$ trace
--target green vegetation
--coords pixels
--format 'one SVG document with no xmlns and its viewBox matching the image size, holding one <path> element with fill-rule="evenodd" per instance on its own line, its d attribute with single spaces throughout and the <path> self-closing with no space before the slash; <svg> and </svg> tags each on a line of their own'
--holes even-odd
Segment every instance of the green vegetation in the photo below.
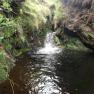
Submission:
<svg viewBox="0 0 94 94">
<path fill-rule="evenodd" d="M 22 49 L 21 49 L 23 46 L 25 42 L 25 41 L 24 37 L 25 38 L 22 31 L 21 32 L 21 27 L 19 30 L 18 25 L 19 25 L 16 18 L 15 20 L 12 16 L 13 15 L 8 14 L 11 10 L 12 12 L 12 10 L 8 2 L 8 0 L 7 2 L 6 0 L 2 2 L 2 6 L 1 7 L 5 10 L 6 8 L 7 12 L 7 15 L 9 15 L 8 19 L 5 14 L 1 12 L 0 15 L 0 81 L 5 80 L 7 78 L 9 70 L 10 70 L 10 64 L 15 60 L 13 60 L 15 56 L 19 55 L 21 53 L 20 50 L 22 51 Z M 10 60 L 7 60 L 8 59 Z"/>
<path fill-rule="evenodd" d="M 30 1 L 32 0 L 24 0 L 26 1 L 22 2 L 22 5 L 19 5 L 19 2 L 12 0 L 12 1 L 6 0 L 2 0 L 4 1 L 0 1 L 0 9 L 1 7 L 0 15 L 0 81 L 5 80 L 7 78 L 9 70 L 10 70 L 10 65 L 14 60 L 16 56 L 18 56 L 29 49 L 33 48 L 29 45 L 34 43 L 30 43 L 28 37 L 29 39 L 31 35 L 33 39 L 38 33 L 38 37 L 42 36 L 47 32 L 52 31 L 52 25 L 56 26 L 57 22 L 62 19 L 63 19 L 62 8 L 61 2 L 58 0 L 53 0 L 55 1 L 49 0 L 40 1 L 42 0 L 36 0 Z M 13 6 L 11 6 L 11 1 L 12 3 L 16 4 L 17 8 L 19 6 L 21 7 L 16 9 L 20 9 L 17 11 L 20 11 L 18 15 L 15 12 L 13 8 Z M 9 59 L 10 61 L 6 60 Z M 38 40 L 37 38 L 36 42 Z M 33 36 L 32 34 L 33 32 Z"/>
<path fill-rule="evenodd" d="M 7 56 L 5 51 L 0 49 L 0 82 L 4 80 L 8 77 L 8 74 L 10 65 L 10 61 L 7 57 L 9 56 Z"/>
<path fill-rule="evenodd" d="M 15 57 L 21 55 L 22 53 L 27 51 L 33 48 L 33 45 L 35 48 L 35 44 L 42 44 L 40 43 L 41 39 L 43 42 L 43 38 L 46 33 L 50 31 L 57 31 L 54 29 L 60 30 L 58 29 L 62 30 L 64 28 L 58 27 L 58 24 L 61 24 L 63 19 L 66 17 L 67 17 L 67 12 L 64 12 L 64 8 L 63 5 L 60 0 L 23 0 L 22 1 L 16 0 L 3 0 L 1 1 L 0 2 L 0 73 L 0 81 L 3 79 L 7 78 L 8 74 L 8 73 L 10 69 L 9 65 L 14 61 Z M 76 48 L 77 46 L 74 47 L 74 45 L 81 45 L 77 40 L 73 39 L 74 40 L 68 40 L 68 44 L 64 43 L 63 43 L 66 49 L 67 48 Z M 61 47 L 60 43 L 61 43 L 59 39 L 56 36 L 55 38 L 55 42 L 56 42 L 58 46 L 59 44 Z M 6 60 L 9 59 L 10 61 Z"/>
<path fill-rule="evenodd" d="M 87 50 L 87 49 L 78 39 L 73 38 L 69 39 L 66 43 L 63 43 L 66 49 L 72 49 L 81 51 L 82 50 Z"/>
</svg>

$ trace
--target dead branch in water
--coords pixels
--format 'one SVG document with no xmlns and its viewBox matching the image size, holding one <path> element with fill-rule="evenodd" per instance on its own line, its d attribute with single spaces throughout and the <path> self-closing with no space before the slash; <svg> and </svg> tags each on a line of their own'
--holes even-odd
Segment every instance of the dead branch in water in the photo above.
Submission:
<svg viewBox="0 0 94 94">
<path fill-rule="evenodd" d="M 14 82 L 10 79 L 8 79 L 10 83 L 12 91 L 13 94 L 15 94 L 14 89 Z"/>
</svg>

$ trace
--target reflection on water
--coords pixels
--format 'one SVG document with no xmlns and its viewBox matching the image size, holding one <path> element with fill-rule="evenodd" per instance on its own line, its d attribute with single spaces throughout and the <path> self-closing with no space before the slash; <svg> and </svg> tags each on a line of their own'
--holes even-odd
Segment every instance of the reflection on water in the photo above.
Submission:
<svg viewBox="0 0 94 94">
<path fill-rule="evenodd" d="M 28 76 L 29 74 L 30 78 L 27 82 L 26 85 L 27 89 L 29 85 L 29 88 L 30 86 L 29 92 L 33 92 L 33 93 L 37 92 L 37 94 L 53 94 L 51 93 L 56 94 L 61 94 L 61 90 L 60 92 L 61 88 L 56 84 L 57 81 L 57 83 L 59 82 L 56 75 L 55 74 L 55 67 L 54 65 L 56 61 L 55 58 L 55 56 L 51 55 L 44 55 L 46 56 L 42 55 L 40 56 L 36 56 L 39 58 L 35 58 L 36 60 L 35 64 L 34 65 L 34 70 L 32 70 L 33 73 L 26 74 L 25 76 Z M 28 70 L 32 69 L 29 67 L 31 66 L 27 67 Z"/>
<path fill-rule="evenodd" d="M 10 79 L 12 79 L 14 83 L 14 88 L 15 94 L 94 94 L 94 53 L 87 52 L 83 52 L 66 50 L 58 54 L 48 55 L 32 55 L 28 54 L 28 53 L 20 57 L 16 63 L 16 66 L 11 71 L 10 75 Z M 12 94 L 12 91 L 10 86 L 9 81 L 7 81 L 1 85 L 0 86 L 0 94 Z"/>
</svg>

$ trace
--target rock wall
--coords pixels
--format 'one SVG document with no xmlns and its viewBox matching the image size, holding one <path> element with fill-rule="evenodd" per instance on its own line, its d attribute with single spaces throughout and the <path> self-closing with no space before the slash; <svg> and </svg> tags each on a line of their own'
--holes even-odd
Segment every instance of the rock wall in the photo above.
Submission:
<svg viewBox="0 0 94 94">
<path fill-rule="evenodd" d="M 62 1 L 66 8 L 65 12 L 68 11 L 68 16 L 66 20 L 65 18 L 64 24 L 66 28 L 73 32 L 76 32 L 79 38 L 84 45 L 89 48 L 93 50 L 94 50 L 94 0 L 62 0 Z"/>
</svg>

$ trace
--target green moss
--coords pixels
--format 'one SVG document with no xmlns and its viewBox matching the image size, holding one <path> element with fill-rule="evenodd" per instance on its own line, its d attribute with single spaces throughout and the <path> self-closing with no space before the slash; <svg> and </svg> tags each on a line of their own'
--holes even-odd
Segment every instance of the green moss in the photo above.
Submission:
<svg viewBox="0 0 94 94">
<path fill-rule="evenodd" d="M 87 48 L 76 38 L 70 38 L 67 42 L 63 44 L 65 48 L 65 49 L 69 49 L 82 50 L 87 50 Z"/>
</svg>

